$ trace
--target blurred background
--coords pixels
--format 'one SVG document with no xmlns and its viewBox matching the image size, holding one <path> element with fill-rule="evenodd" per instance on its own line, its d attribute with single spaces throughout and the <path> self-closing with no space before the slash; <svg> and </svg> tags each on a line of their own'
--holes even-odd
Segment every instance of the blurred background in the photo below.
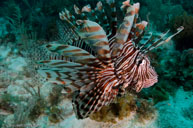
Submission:
<svg viewBox="0 0 193 128">
<path fill-rule="evenodd" d="M 63 28 L 65 24 L 59 19 L 59 13 L 66 8 L 74 15 L 73 5 L 75 4 L 81 8 L 89 3 L 93 9 L 96 7 L 97 0 L 7 0 L 1 0 L 0 3 L 0 127 L 54 127 L 63 127 L 70 128 L 79 125 L 82 127 L 120 127 L 118 121 L 108 117 L 117 118 L 125 123 L 124 127 L 165 128 L 193 128 L 193 1 L 189 0 L 131 0 L 131 3 L 140 2 L 140 11 L 139 15 L 140 19 L 148 21 L 149 25 L 148 29 L 154 33 L 160 33 L 169 30 L 173 34 L 179 26 L 184 26 L 185 29 L 168 43 L 148 53 L 152 64 L 155 68 L 159 76 L 159 82 L 150 88 L 144 89 L 139 93 L 132 92 L 127 94 L 126 98 L 118 99 L 116 103 L 108 107 L 103 109 L 103 111 L 91 116 L 90 119 L 78 121 L 73 114 L 70 98 L 62 93 L 62 88 L 48 84 L 45 79 L 38 74 L 37 70 L 40 66 L 34 62 L 37 60 L 48 59 L 52 57 L 56 58 L 57 55 L 52 55 L 40 46 L 53 41 L 63 41 L 64 32 Z M 119 8 L 117 11 L 118 17 L 118 21 L 125 17 Z M 121 7 L 123 0 L 116 0 L 116 6 Z M 133 117 L 129 120 L 123 120 L 127 117 Z M 108 12 L 108 8 L 104 5 L 104 9 Z M 118 114 L 113 112 L 118 110 Z M 132 112 L 137 113 L 132 116 Z M 103 122 L 111 123 L 107 125 Z M 100 1 L 105 3 L 105 0 Z M 128 113 L 126 115 L 122 113 Z M 123 103 L 128 102 L 128 104 Z"/>
</svg>

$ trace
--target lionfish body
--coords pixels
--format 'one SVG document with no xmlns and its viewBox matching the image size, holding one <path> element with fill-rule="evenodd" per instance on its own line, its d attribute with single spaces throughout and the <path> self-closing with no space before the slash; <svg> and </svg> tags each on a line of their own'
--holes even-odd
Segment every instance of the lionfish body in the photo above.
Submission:
<svg viewBox="0 0 193 128">
<path fill-rule="evenodd" d="M 46 46 L 49 51 L 58 53 L 59 54 L 70 60 L 45 60 L 40 62 L 47 66 L 39 70 L 40 74 L 44 75 L 49 81 L 63 86 L 66 93 L 73 93 L 73 105 L 77 118 L 86 118 L 92 113 L 100 110 L 104 106 L 110 104 L 117 96 L 121 89 L 123 91 L 127 88 L 131 88 L 139 92 L 142 88 L 146 88 L 152 86 L 158 81 L 158 77 L 152 66 L 146 53 L 164 43 L 169 41 L 172 37 L 180 32 L 184 27 L 180 27 L 176 33 L 168 37 L 166 37 L 167 32 L 160 35 L 154 35 L 150 33 L 145 34 L 145 28 L 148 22 L 144 21 L 137 23 L 139 7 L 139 3 L 132 5 L 130 4 L 129 0 L 124 2 L 122 8 L 125 12 L 125 16 L 122 23 L 117 28 L 117 22 L 115 2 L 114 0 L 107 0 L 107 2 L 110 6 L 112 15 L 110 18 L 105 15 L 105 11 L 101 2 L 98 2 L 95 10 L 92 10 L 89 5 L 83 7 L 81 11 L 77 6 L 74 6 L 76 16 L 83 18 L 83 20 L 79 20 L 67 10 L 60 13 L 60 18 L 68 23 L 65 32 L 70 34 L 65 36 L 67 43 L 63 44 L 54 43 Z M 95 22 L 88 19 L 87 15 L 92 15 Z M 96 15 L 97 11 L 104 17 L 101 19 Z M 103 24 L 103 28 L 102 28 L 99 24 Z"/>
</svg>

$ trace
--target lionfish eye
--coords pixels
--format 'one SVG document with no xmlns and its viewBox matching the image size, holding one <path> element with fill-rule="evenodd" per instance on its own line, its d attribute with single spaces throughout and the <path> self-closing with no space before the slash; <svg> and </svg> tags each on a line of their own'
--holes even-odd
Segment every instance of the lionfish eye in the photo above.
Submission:
<svg viewBox="0 0 193 128">
<path fill-rule="evenodd" d="M 144 57 L 140 56 L 138 56 L 137 61 L 137 65 L 139 66 L 143 61 Z"/>
<path fill-rule="evenodd" d="M 139 65 L 141 64 L 143 60 L 141 58 L 138 62 L 138 66 Z"/>
</svg>

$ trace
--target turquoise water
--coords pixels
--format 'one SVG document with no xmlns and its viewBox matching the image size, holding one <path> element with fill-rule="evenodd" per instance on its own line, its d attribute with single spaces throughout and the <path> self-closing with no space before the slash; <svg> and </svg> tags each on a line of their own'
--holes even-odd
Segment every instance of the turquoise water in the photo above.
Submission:
<svg viewBox="0 0 193 128">
<path fill-rule="evenodd" d="M 0 6 L 0 119 L 0 128 L 12 128 L 17 127 L 28 128 L 32 127 L 45 128 L 138 128 L 193 128 L 193 28 L 193 2 L 186 0 L 133 0 L 129 1 L 117 0 L 101 0 L 101 3 L 97 0 L 73 0 L 69 1 L 61 0 L 2 0 Z"/>
</svg>

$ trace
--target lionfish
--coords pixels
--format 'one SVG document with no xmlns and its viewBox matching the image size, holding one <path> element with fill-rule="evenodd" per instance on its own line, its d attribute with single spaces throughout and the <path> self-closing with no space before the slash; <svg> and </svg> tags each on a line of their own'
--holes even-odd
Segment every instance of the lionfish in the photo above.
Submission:
<svg viewBox="0 0 193 128">
<path fill-rule="evenodd" d="M 148 26 L 148 22 L 143 21 L 138 22 L 138 15 L 140 3 L 130 4 L 130 0 L 124 1 L 121 9 L 125 15 L 122 23 L 118 26 L 117 10 L 115 0 L 107 0 L 105 4 L 109 6 L 108 13 L 105 9 L 102 2 L 98 2 L 95 9 L 91 9 L 91 5 L 87 5 L 80 9 L 75 5 L 74 6 L 75 14 L 73 15 L 66 9 L 60 13 L 59 12 L 60 19 L 64 20 L 67 25 L 65 26 L 64 31 L 67 36 L 63 37 L 68 42 L 63 44 L 57 43 L 46 44 L 46 48 L 51 52 L 57 53 L 67 59 L 43 60 L 38 63 L 43 64 L 47 66 L 39 69 L 39 73 L 46 77 L 48 81 L 50 81 L 55 84 L 62 85 L 66 93 L 73 93 L 72 103 L 77 118 L 82 119 L 87 117 L 92 113 L 100 110 L 104 106 L 109 105 L 120 93 L 124 93 L 127 88 L 132 89 L 138 92 L 143 88 L 146 88 L 151 86 L 158 82 L 158 76 L 154 69 L 150 64 L 150 60 L 147 55 L 148 52 L 157 47 L 169 41 L 174 36 L 183 30 L 182 26 L 178 28 L 175 34 L 168 36 L 169 31 L 163 33 L 159 35 L 153 34 L 149 32 L 147 33 L 145 28 Z M 81 19 L 77 19 L 78 16 Z"/>
</svg>

